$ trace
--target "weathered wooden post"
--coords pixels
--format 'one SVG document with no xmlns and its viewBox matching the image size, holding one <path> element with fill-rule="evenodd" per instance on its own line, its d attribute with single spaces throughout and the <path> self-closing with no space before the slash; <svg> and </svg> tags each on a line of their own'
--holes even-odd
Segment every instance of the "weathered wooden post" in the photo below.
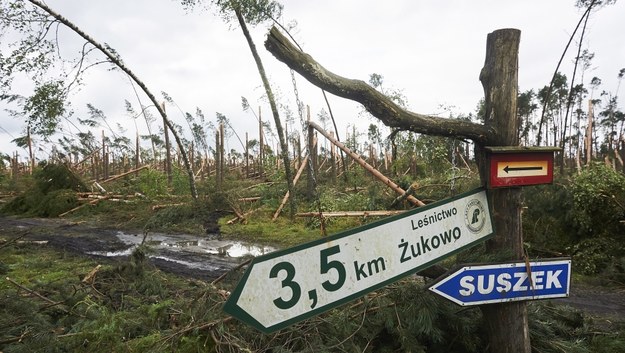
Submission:
<svg viewBox="0 0 625 353">
<path fill-rule="evenodd" d="M 518 52 L 520 37 L 520 31 L 516 29 L 501 29 L 488 34 L 485 63 L 480 75 L 485 95 L 485 125 L 495 131 L 494 141 L 489 144 L 495 146 L 517 146 L 519 142 L 518 135 L 517 102 L 518 88 Z M 481 306 L 488 335 L 491 353 L 531 353 L 526 302 L 511 302 L 507 303 L 485 305 Z M 490 190 L 490 202 L 494 212 L 495 237 L 486 244 L 488 251 L 494 254 L 509 254 L 511 260 L 521 260 L 524 256 L 521 222 L 521 188 L 503 188 Z M 485 153 L 482 149 L 479 153 L 480 159 L 480 173 L 483 181 L 487 180 L 488 174 Z"/>
</svg>

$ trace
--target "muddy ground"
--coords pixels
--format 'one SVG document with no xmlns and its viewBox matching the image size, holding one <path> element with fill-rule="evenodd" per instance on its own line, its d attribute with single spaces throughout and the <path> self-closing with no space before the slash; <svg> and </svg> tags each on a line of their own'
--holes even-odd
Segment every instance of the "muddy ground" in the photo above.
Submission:
<svg viewBox="0 0 625 353">
<path fill-rule="evenodd" d="M 150 232 L 146 235 L 141 231 L 134 231 L 106 228 L 84 222 L 77 223 L 60 219 L 18 218 L 0 216 L 0 241 L 8 241 L 18 238 L 18 242 L 32 242 L 41 246 L 50 246 L 64 251 L 102 259 L 102 261 L 124 261 L 138 245 L 145 241 L 150 247 L 148 255 L 151 262 L 160 269 L 177 275 L 209 281 L 234 268 L 251 257 L 275 250 L 271 247 L 259 246 L 233 241 L 222 241 L 218 233 L 200 236 L 185 234 L 167 234 Z"/>
<path fill-rule="evenodd" d="M 125 259 L 137 245 L 144 241 L 144 233 L 104 228 L 88 223 L 79 223 L 56 219 L 22 219 L 0 216 L 0 241 L 9 241 L 19 236 L 21 241 L 34 241 L 43 246 L 51 246 L 62 250 L 87 256 L 117 261 Z M 182 234 L 173 235 L 169 234 L 149 233 L 145 240 L 151 247 L 150 259 L 154 265 L 163 270 L 177 275 L 209 281 L 239 265 L 251 256 L 256 256 L 275 250 L 269 247 L 221 240 L 218 233 L 200 237 Z M 571 282 L 570 298 L 558 299 L 558 302 L 567 304 L 581 310 L 599 321 L 623 320 L 625 316 L 625 288 L 609 288 Z"/>
</svg>

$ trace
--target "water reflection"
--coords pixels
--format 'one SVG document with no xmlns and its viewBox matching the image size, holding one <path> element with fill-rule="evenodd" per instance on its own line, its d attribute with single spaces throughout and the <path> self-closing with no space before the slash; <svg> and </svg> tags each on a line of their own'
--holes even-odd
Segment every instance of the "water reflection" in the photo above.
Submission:
<svg viewBox="0 0 625 353">
<path fill-rule="evenodd" d="M 272 247 L 259 245 L 236 241 L 210 240 L 191 235 L 170 235 L 155 233 L 148 236 L 145 241 L 146 244 L 156 251 L 165 249 L 172 252 L 181 252 L 185 253 L 214 255 L 218 256 L 236 258 L 247 256 L 260 256 L 276 250 Z M 116 235 L 119 240 L 130 247 L 126 249 L 118 251 L 109 251 L 91 252 L 90 254 L 109 257 L 122 256 L 127 256 L 131 254 L 133 250 L 143 242 L 143 235 L 131 234 L 119 231 Z M 173 259 L 160 255 L 151 257 L 164 259 L 173 261 Z"/>
</svg>

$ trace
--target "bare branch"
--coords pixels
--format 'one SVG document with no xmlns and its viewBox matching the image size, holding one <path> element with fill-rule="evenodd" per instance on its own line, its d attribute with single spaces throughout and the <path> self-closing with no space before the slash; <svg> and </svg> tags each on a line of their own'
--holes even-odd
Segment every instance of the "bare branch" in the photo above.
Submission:
<svg viewBox="0 0 625 353">
<path fill-rule="evenodd" d="M 478 143 L 483 144 L 492 139 L 495 130 L 489 130 L 483 125 L 465 121 L 448 119 L 420 114 L 408 111 L 400 107 L 390 99 L 361 80 L 349 79 L 333 73 L 326 69 L 309 55 L 301 51 L 288 40 L 276 27 L 272 27 L 265 42 L 265 48 L 278 59 L 297 72 L 313 84 L 325 90 L 338 96 L 359 102 L 365 107 L 367 111 L 388 126 L 425 134 L 470 139 Z"/>
</svg>

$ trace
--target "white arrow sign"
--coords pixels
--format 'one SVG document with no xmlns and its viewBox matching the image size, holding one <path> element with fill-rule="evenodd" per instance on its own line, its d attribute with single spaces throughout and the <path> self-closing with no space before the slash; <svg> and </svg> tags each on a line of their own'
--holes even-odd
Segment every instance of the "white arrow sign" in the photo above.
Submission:
<svg viewBox="0 0 625 353">
<path fill-rule="evenodd" d="M 289 249 L 275 252 L 254 259 L 224 306 L 226 312 L 264 332 L 272 332 L 335 307 L 436 263 L 442 259 L 488 238 L 493 234 L 492 221 L 485 190 L 478 189 L 450 199 L 431 204 L 396 216 Z"/>
</svg>

